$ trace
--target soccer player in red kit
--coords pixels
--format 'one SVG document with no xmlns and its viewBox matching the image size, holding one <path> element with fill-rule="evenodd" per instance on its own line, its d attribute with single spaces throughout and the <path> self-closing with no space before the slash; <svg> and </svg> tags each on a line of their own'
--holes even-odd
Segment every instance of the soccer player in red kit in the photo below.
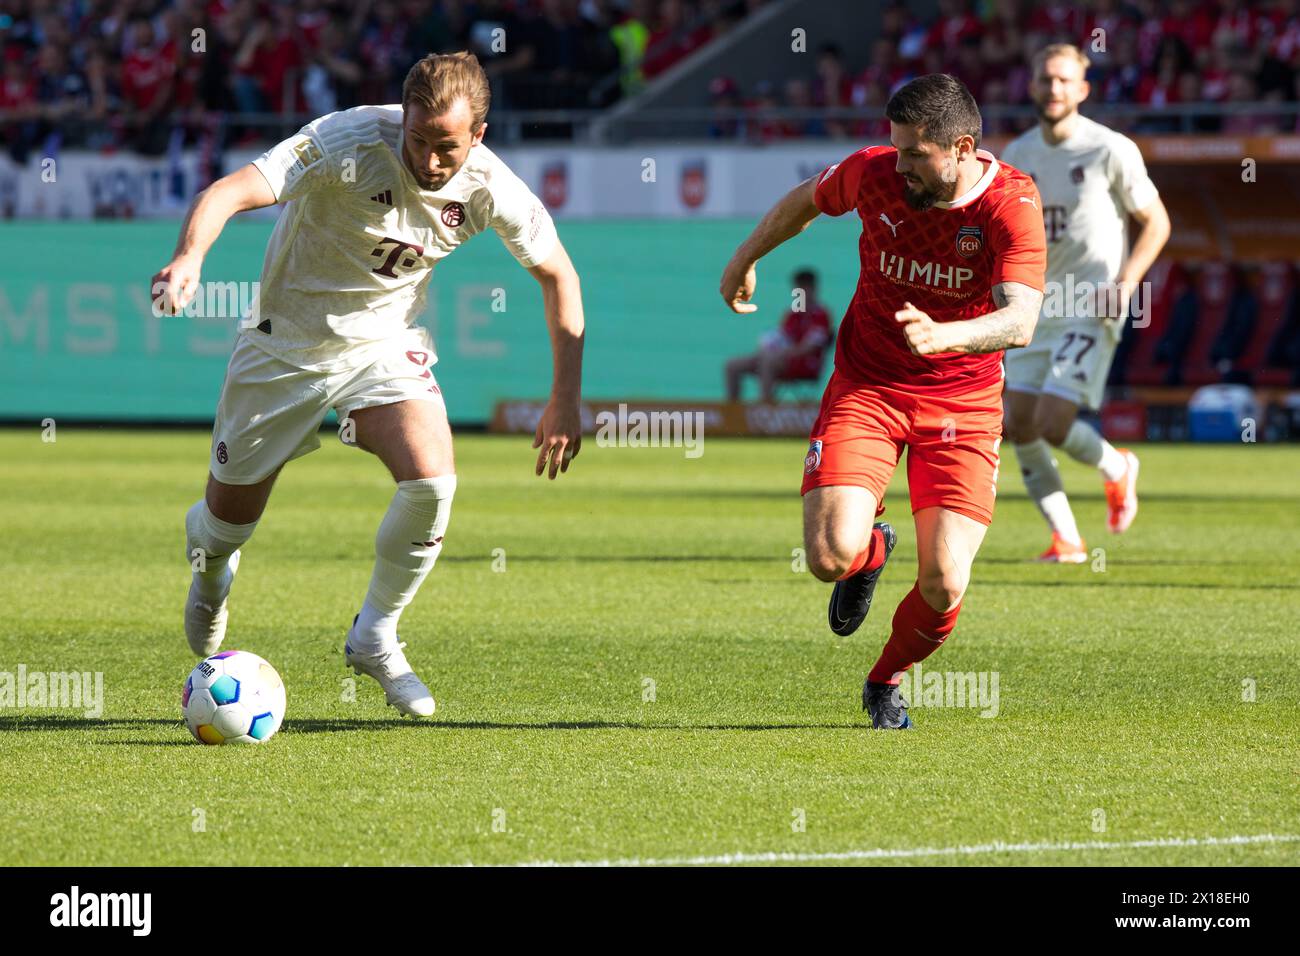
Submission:
<svg viewBox="0 0 1300 956">
<path fill-rule="evenodd" d="M 866 617 L 877 581 L 897 538 L 890 524 L 874 521 L 904 448 L 918 548 L 918 581 L 895 611 L 890 637 L 863 687 L 863 705 L 876 729 L 905 729 L 912 725 L 897 685 L 903 672 L 935 651 L 954 629 L 975 557 L 993 513 L 1002 425 L 1002 351 L 1030 342 L 1042 299 L 1046 248 L 1040 200 L 1032 179 L 978 148 L 982 121 L 976 103 L 962 82 L 944 73 L 919 77 L 897 90 L 886 106 L 892 146 L 868 146 L 796 187 L 772 208 L 738 249 L 724 271 L 720 293 L 735 312 L 755 311 L 756 261 L 825 214 L 836 216 L 855 210 L 862 221 L 860 278 L 839 332 L 834 370 L 812 431 L 803 484 L 805 548 L 809 567 L 820 580 L 836 583 L 828 606 L 831 630 L 851 635 Z"/>
</svg>

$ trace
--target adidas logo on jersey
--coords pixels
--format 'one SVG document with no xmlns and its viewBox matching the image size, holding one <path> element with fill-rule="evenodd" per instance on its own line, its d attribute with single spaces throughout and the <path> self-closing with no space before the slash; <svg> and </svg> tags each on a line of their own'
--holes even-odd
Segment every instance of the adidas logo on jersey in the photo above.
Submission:
<svg viewBox="0 0 1300 956">
<path fill-rule="evenodd" d="M 388 189 L 370 197 L 371 200 L 385 205 L 392 206 L 393 204 L 391 189 Z"/>
</svg>

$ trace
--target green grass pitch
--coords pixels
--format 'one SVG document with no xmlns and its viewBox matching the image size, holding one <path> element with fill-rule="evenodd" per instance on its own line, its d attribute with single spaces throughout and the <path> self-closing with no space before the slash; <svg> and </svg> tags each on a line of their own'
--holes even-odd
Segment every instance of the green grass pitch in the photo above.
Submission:
<svg viewBox="0 0 1300 956">
<path fill-rule="evenodd" d="M 402 624 L 409 655 L 439 701 L 434 720 L 399 722 L 374 683 L 361 677 L 349 702 L 340 645 L 368 581 L 373 536 L 392 490 L 378 461 L 334 442 L 286 469 L 235 583 L 228 645 L 265 655 L 286 678 L 289 712 L 281 734 L 260 748 L 197 746 L 179 721 L 179 688 L 194 662 L 181 633 L 183 512 L 202 489 L 208 435 L 61 429 L 50 444 L 34 429 L 0 431 L 0 671 L 103 671 L 103 718 L 58 709 L 0 709 L 0 864 L 421 864 L 681 860 L 1015 864 L 1293 864 L 1300 860 L 1300 668 L 1300 448 L 1142 446 L 1142 511 L 1128 536 L 1107 536 L 1100 482 L 1084 467 L 1062 464 L 1088 546 L 1106 549 L 1096 566 L 1044 567 L 1030 563 L 1046 537 L 1007 454 L 1000 503 L 955 635 L 924 667 L 933 671 L 997 673 L 1000 705 L 994 718 L 968 707 L 914 706 L 915 733 L 870 733 L 860 712 L 860 683 L 883 642 L 894 606 L 914 581 L 914 537 L 901 476 L 886 500 L 901 537 L 866 625 L 847 640 L 825 626 L 826 586 L 795 570 L 803 442 L 712 440 L 693 461 L 679 449 L 585 448 L 569 475 L 552 484 L 534 478 L 528 439 L 464 435 L 456 443 L 460 486 L 442 559 Z"/>
</svg>

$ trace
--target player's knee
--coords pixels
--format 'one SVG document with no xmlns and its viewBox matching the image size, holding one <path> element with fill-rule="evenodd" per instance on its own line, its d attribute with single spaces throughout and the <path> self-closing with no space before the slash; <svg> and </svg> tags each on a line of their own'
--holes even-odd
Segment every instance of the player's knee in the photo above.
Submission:
<svg viewBox="0 0 1300 956">
<path fill-rule="evenodd" d="M 808 543 L 806 558 L 809 570 L 818 579 L 825 582 L 831 582 L 837 580 L 845 574 L 852 565 L 856 555 L 851 545 L 842 539 L 830 535 Z"/>
<path fill-rule="evenodd" d="M 1069 433 L 1072 422 L 1053 419 L 1048 419 L 1037 422 L 1037 429 L 1045 440 L 1054 447 L 1060 447 L 1065 441 Z"/>
<path fill-rule="evenodd" d="M 1028 444 L 1037 440 L 1040 436 L 1032 420 L 1027 420 L 1018 416 L 1008 416 L 1004 422 L 1004 434 L 1005 440 L 1013 444 Z"/>
<path fill-rule="evenodd" d="M 933 609 L 940 612 L 945 612 L 957 606 L 963 598 L 966 586 L 966 579 L 956 569 L 934 569 L 927 571 L 922 571 L 918 579 L 918 588 L 923 599 Z"/>
</svg>

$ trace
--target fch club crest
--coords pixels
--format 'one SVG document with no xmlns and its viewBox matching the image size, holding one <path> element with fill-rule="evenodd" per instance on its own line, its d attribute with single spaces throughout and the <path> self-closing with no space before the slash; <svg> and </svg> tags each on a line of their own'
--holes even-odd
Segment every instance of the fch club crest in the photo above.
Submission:
<svg viewBox="0 0 1300 956">
<path fill-rule="evenodd" d="M 969 258 L 979 253 L 982 248 L 982 231 L 980 226 L 963 226 L 958 229 L 956 240 L 956 250 L 962 257 Z"/>
<path fill-rule="evenodd" d="M 811 474 L 817 470 L 821 464 L 823 443 L 822 440 L 811 440 L 808 452 L 805 459 L 805 474 Z"/>
<path fill-rule="evenodd" d="M 694 209 L 700 207 L 706 201 L 708 189 L 707 174 L 707 164 L 705 160 L 701 159 L 684 162 L 681 168 L 680 187 L 680 194 L 681 200 L 686 207 Z"/>
</svg>

